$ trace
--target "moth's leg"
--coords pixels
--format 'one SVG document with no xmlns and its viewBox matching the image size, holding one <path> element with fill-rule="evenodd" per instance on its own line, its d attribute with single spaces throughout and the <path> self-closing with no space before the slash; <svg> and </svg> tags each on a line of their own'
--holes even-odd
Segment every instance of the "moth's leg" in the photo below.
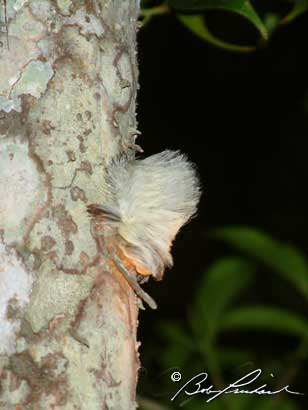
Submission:
<svg viewBox="0 0 308 410">
<path fill-rule="evenodd" d="M 138 283 L 137 281 L 137 277 L 131 274 L 126 268 L 120 259 L 115 253 L 112 257 L 113 261 L 118 269 L 123 275 L 136 294 L 153 309 L 157 309 L 157 305 L 155 301 L 144 291 Z"/>
<path fill-rule="evenodd" d="M 142 275 L 138 275 L 137 279 L 138 283 L 143 284 L 147 282 L 148 282 L 149 276 Z"/>
</svg>

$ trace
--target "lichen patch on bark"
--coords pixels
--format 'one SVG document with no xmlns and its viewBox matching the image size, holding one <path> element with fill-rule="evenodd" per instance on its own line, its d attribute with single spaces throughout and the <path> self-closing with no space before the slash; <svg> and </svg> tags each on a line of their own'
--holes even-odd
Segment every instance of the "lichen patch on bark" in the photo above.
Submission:
<svg viewBox="0 0 308 410">
<path fill-rule="evenodd" d="M 34 214 L 36 209 L 43 205 L 47 198 L 47 190 L 45 184 L 45 176 L 39 173 L 35 164 L 29 155 L 29 146 L 25 138 L 17 137 L 14 139 L 4 140 L 0 140 L 0 186 L 6 190 L 0 196 L 0 229 L 3 229 L 3 236 L 6 244 L 15 243 L 20 243 L 31 222 L 31 218 Z M 18 205 L 18 212 L 16 212 L 16 202 Z"/>
<path fill-rule="evenodd" d="M 20 328 L 20 318 L 28 303 L 29 302 L 34 278 L 32 272 L 28 271 L 14 250 L 7 247 L 2 243 L 0 243 L 0 323 L 0 354 L 13 354 L 16 350 L 16 335 Z"/>
</svg>

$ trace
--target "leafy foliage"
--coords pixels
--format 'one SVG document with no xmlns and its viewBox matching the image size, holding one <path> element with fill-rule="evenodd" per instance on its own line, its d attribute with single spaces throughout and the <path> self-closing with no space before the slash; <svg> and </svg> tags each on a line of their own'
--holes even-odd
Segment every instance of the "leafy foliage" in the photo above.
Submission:
<svg viewBox="0 0 308 410">
<path fill-rule="evenodd" d="M 212 34 L 208 28 L 206 22 L 205 18 L 201 15 L 190 15 L 178 14 L 178 19 L 190 30 L 197 35 L 202 39 L 211 43 L 216 46 L 232 51 L 241 52 L 247 52 L 254 51 L 256 47 L 250 46 L 246 46 L 238 45 L 226 42 L 219 39 Z"/>
<path fill-rule="evenodd" d="M 300 338 L 308 338 L 308 321 L 291 312 L 275 308 L 263 306 L 249 306 L 245 307 L 242 307 L 229 311 L 224 317 L 220 324 L 222 329 L 226 330 L 230 329 L 235 330 L 237 329 L 242 330 L 258 330 L 271 332 L 273 331 L 284 334 L 296 336 Z"/>
<path fill-rule="evenodd" d="M 153 16 L 170 12 L 175 12 L 178 19 L 190 30 L 204 40 L 214 45 L 228 50 L 240 52 L 250 52 L 255 50 L 256 46 L 252 45 L 247 46 L 230 43 L 219 38 L 209 30 L 206 21 L 206 17 L 209 10 L 217 10 L 234 13 L 240 15 L 252 24 L 258 31 L 261 39 L 264 41 L 268 40 L 274 31 L 280 26 L 284 24 L 289 23 L 308 10 L 308 0 L 280 0 L 281 5 L 289 4 L 288 13 L 282 16 L 278 13 L 272 13 L 270 9 L 264 13 L 258 12 L 261 1 L 243 0 L 178 0 L 154 1 L 144 0 L 142 4 L 143 6 L 142 15 L 144 19 L 144 23 L 148 22 Z"/>
<path fill-rule="evenodd" d="M 142 401 L 142 410 L 160 409 L 157 401 L 163 401 L 169 410 L 183 406 L 187 410 L 202 410 L 209 404 L 212 410 L 264 410 L 273 410 L 277 408 L 284 410 L 295 410 L 299 409 L 296 397 L 289 395 L 260 396 L 244 394 L 223 395 L 210 403 L 205 403 L 209 396 L 199 395 L 191 397 L 183 394 L 178 401 L 173 402 L 169 400 L 185 383 L 175 386 L 170 380 L 170 376 L 174 370 L 181 371 L 187 381 L 202 372 L 207 372 L 210 378 L 201 387 L 208 387 L 212 384 L 217 389 L 221 389 L 251 372 L 264 366 L 280 378 L 274 386 L 269 385 L 270 380 L 262 375 L 258 380 L 256 385 L 246 386 L 250 390 L 268 383 L 268 390 L 274 391 L 288 384 L 292 385 L 294 375 L 308 357 L 308 323 L 307 319 L 291 309 L 286 302 L 284 307 L 250 304 L 242 300 L 243 295 L 255 288 L 256 283 L 264 279 L 255 273 L 264 267 L 273 272 L 273 279 L 285 281 L 285 285 L 290 284 L 298 293 L 298 298 L 307 299 L 308 265 L 303 254 L 293 246 L 274 239 L 265 233 L 250 227 L 233 226 L 216 229 L 212 233 L 212 237 L 226 242 L 245 256 L 224 257 L 218 260 L 203 274 L 196 290 L 194 301 L 188 315 L 187 323 L 167 321 L 159 325 L 159 332 L 164 338 L 164 349 L 160 352 L 160 364 L 163 369 L 169 369 L 160 380 L 164 392 L 151 406 Z M 271 346 L 271 350 L 266 353 L 258 351 L 258 346 L 242 348 L 222 341 L 228 340 L 228 334 L 236 334 L 238 340 L 252 334 L 260 340 L 270 337 L 279 338 L 283 344 L 283 338 L 294 340 L 295 349 L 286 349 L 283 359 L 275 355 L 276 346 Z M 191 391 L 196 390 L 193 385 Z"/>
<path fill-rule="evenodd" d="M 294 286 L 308 299 L 308 264 L 303 254 L 293 246 L 274 240 L 268 235 L 255 229 L 248 227 L 232 227 L 232 226 L 214 230 L 213 236 L 223 240 L 236 248 L 237 250 L 242 251 L 267 265 L 289 281 Z"/>
</svg>

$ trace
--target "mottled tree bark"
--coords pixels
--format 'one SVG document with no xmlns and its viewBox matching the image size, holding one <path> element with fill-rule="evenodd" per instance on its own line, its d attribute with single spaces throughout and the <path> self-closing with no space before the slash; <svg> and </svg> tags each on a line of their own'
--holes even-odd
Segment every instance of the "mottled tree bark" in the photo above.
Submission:
<svg viewBox="0 0 308 410">
<path fill-rule="evenodd" d="M 135 100 L 137 85 L 136 46 L 136 22 L 139 4 L 138 0 L 6 0 L 7 27 L 5 23 L 4 1 L 0 0 L 1 31 L 0 36 L 0 376 L 0 409 L 46 410 L 50 409 L 125 410 L 135 409 L 135 395 L 137 372 L 139 366 L 136 336 L 138 307 L 134 293 L 110 261 L 107 249 L 93 236 L 86 208 L 87 203 L 101 203 L 104 196 L 104 165 L 121 150 L 127 150 L 132 156 L 135 138 Z"/>
</svg>

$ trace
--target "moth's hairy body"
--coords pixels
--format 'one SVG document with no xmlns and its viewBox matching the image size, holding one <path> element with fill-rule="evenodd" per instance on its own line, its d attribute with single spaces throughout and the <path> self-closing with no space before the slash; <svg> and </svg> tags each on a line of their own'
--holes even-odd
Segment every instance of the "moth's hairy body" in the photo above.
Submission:
<svg viewBox="0 0 308 410">
<path fill-rule="evenodd" d="M 199 182 L 194 166 L 187 160 L 186 156 L 178 151 L 171 151 L 167 150 L 160 153 L 141 160 L 137 159 L 131 160 L 125 155 L 115 158 L 108 166 L 106 180 L 106 193 L 103 205 L 93 204 L 88 207 L 89 212 L 111 228 L 118 237 L 118 248 L 123 257 L 140 275 L 152 275 L 157 279 L 161 279 L 164 271 L 165 266 L 171 267 L 173 262 L 170 250 L 173 241 L 180 228 L 195 214 L 197 205 L 201 194 Z"/>
</svg>

